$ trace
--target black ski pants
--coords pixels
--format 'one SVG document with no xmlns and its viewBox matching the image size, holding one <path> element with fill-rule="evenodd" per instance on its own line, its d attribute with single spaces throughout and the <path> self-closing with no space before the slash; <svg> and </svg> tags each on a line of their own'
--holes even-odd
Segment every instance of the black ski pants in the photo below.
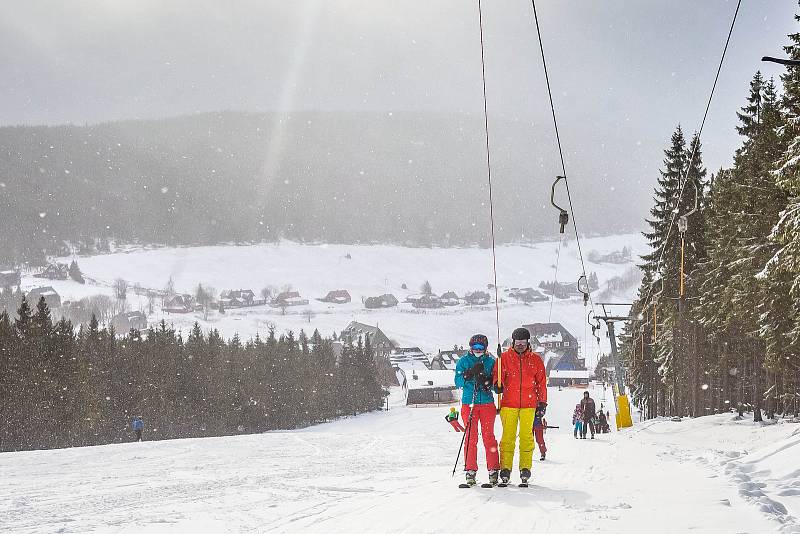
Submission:
<svg viewBox="0 0 800 534">
<path fill-rule="evenodd" d="M 587 434 L 587 430 L 591 430 L 591 436 L 595 436 L 595 427 L 593 418 L 583 419 L 583 424 L 581 430 L 581 438 L 585 438 Z"/>
</svg>

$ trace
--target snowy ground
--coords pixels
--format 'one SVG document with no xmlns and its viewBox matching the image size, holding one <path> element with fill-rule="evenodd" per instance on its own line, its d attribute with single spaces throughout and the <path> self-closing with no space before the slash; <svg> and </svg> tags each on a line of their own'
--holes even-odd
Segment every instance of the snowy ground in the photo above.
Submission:
<svg viewBox="0 0 800 534">
<path fill-rule="evenodd" d="M 447 407 L 405 408 L 395 392 L 392 409 L 301 430 L 232 437 L 151 442 L 0 455 L 0 523 L 4 531 L 25 533 L 46 532 L 402 532 L 406 533 L 477 532 L 547 532 L 670 533 L 687 531 L 729 533 L 800 533 L 800 425 L 788 423 L 766 426 L 734 421 L 729 414 L 679 422 L 660 420 L 637 424 L 634 428 L 585 441 L 572 439 L 569 417 L 582 391 L 551 389 L 548 420 L 561 429 L 548 431 L 549 460 L 534 463 L 532 488 L 457 489 L 462 476 L 450 477 L 460 437 L 443 420 Z M 591 390 L 598 403 L 605 401 L 600 387 Z"/>
<path fill-rule="evenodd" d="M 265 306 L 229 310 L 223 315 L 213 311 L 205 322 L 202 313 L 178 314 L 161 313 L 159 304 L 148 318 L 151 325 L 163 319 L 186 333 L 196 320 L 206 330 L 216 327 L 227 339 L 237 333 L 244 339 L 266 331 L 271 323 L 279 331 L 318 328 L 324 336 L 343 330 L 351 320 L 377 325 L 401 346 L 418 346 L 428 353 L 451 348 L 456 343 L 463 345 L 476 331 L 488 334 L 493 345 L 497 336 L 494 305 L 418 311 L 406 303 L 392 309 L 366 310 L 361 298 L 390 292 L 402 302 L 409 294 L 418 293 L 423 281 L 429 281 L 437 295 L 452 290 L 462 297 L 467 291 L 485 290 L 493 282 L 491 250 L 483 249 L 412 248 L 384 245 L 305 245 L 289 242 L 275 244 L 126 250 L 112 254 L 76 258 L 89 282 L 84 287 L 72 281 L 53 282 L 25 276 L 22 289 L 51 284 L 67 301 L 98 293 L 113 294 L 111 287 L 117 277 L 146 288 L 163 289 L 171 276 L 177 291 L 193 294 L 198 283 L 216 288 L 217 294 L 224 289 L 251 289 L 259 295 L 261 287 L 290 285 L 311 302 L 307 305 L 289 309 L 283 316 L 281 310 Z M 501 336 L 505 337 L 521 323 L 560 321 L 586 348 L 587 363 L 593 364 L 598 349 L 586 324 L 587 311 L 579 298 L 555 301 L 551 314 L 549 301 L 525 305 L 510 299 L 500 305 Z M 498 285 L 502 288 L 537 286 L 540 281 L 553 281 L 557 242 L 502 246 L 497 249 Z M 633 249 L 633 260 L 646 251 L 646 243 L 639 233 L 582 239 L 584 256 L 593 250 L 604 254 L 627 247 Z M 560 254 L 558 277 L 559 282 L 576 282 L 581 273 L 576 242 L 566 240 Z M 596 264 L 586 261 L 587 273 L 596 272 L 602 290 L 609 279 L 625 272 L 635 264 Z M 354 302 L 340 306 L 315 301 L 335 289 L 348 289 Z M 146 298 L 136 298 L 129 290 L 128 303 L 132 309 L 147 310 Z M 630 301 L 636 288 L 613 298 Z M 315 313 L 310 323 L 304 313 L 307 309 Z"/>
</svg>

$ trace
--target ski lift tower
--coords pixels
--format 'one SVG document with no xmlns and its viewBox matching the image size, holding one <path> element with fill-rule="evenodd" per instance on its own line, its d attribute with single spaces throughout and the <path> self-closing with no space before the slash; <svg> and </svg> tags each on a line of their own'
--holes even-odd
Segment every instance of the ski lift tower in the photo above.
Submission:
<svg viewBox="0 0 800 534">
<path fill-rule="evenodd" d="M 616 377 L 616 391 L 615 402 L 617 410 L 616 413 L 616 420 L 617 428 L 626 428 L 632 426 L 632 421 L 630 403 L 625 392 L 624 377 L 621 363 L 618 356 L 617 347 L 616 336 L 614 328 L 614 323 L 618 321 L 626 322 L 634 319 L 627 314 L 623 315 L 613 314 L 613 310 L 621 307 L 625 307 L 629 310 L 632 305 L 631 303 L 597 303 L 603 308 L 603 313 L 595 315 L 595 318 L 604 321 L 607 327 L 611 346 L 611 355 Z"/>
</svg>

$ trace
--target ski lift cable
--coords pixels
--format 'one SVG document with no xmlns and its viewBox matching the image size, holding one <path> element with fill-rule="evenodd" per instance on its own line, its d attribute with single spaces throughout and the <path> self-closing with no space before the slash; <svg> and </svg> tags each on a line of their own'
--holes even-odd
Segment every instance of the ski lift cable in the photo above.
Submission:
<svg viewBox="0 0 800 534">
<path fill-rule="evenodd" d="M 551 322 L 553 306 L 556 290 L 558 286 L 558 271 L 560 259 L 560 251 L 562 247 L 563 239 L 564 234 L 561 234 L 557 250 L 557 254 L 554 272 L 553 286 L 551 291 L 551 295 L 548 318 L 548 323 Z"/>
<path fill-rule="evenodd" d="M 490 215 L 490 221 L 492 256 L 494 283 L 497 339 L 499 348 L 501 342 L 500 333 L 499 306 L 499 296 L 497 282 L 497 273 L 496 248 L 493 209 L 492 182 L 491 175 L 491 159 L 487 100 L 484 43 L 484 37 L 482 17 L 482 9 L 481 0 L 478 0 L 479 27 L 480 33 L 482 78 L 484 122 L 488 187 Z M 498 353 L 497 358 L 501 357 Z"/>
<path fill-rule="evenodd" d="M 718 81 L 737 18 L 741 4 L 741 0 L 738 0 L 720 60 L 717 69 L 715 77 L 697 136 L 698 140 L 701 138 L 704 127 L 713 98 Z M 681 186 L 670 221 L 666 236 L 661 247 L 661 252 L 656 267 L 656 272 L 660 271 L 666 250 L 666 246 L 672 231 L 680 204 L 688 179 L 688 174 L 696 154 L 697 149 L 697 145 L 695 145 L 685 169 L 681 182 Z M 650 291 L 645 302 L 649 301 L 652 295 L 652 285 Z"/>
<path fill-rule="evenodd" d="M 566 189 L 572 223 L 574 229 L 583 275 L 586 276 L 586 269 L 573 206 L 565 165 L 563 152 L 554 105 L 544 49 L 541 34 L 535 0 L 531 0 L 538 39 L 549 100 L 559 154 L 562 170 L 562 176 L 564 180 Z M 594 304 L 590 295 L 589 300 L 594 311 Z"/>
</svg>

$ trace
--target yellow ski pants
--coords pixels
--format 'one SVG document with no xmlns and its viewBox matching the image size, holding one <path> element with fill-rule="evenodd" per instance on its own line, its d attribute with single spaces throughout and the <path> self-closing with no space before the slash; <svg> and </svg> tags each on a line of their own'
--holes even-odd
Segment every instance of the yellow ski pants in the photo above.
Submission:
<svg viewBox="0 0 800 534">
<path fill-rule="evenodd" d="M 501 469 L 512 470 L 517 434 L 517 429 L 519 425 L 519 469 L 532 469 L 532 458 L 535 445 L 533 434 L 533 423 L 535 412 L 535 408 L 509 408 L 503 407 L 500 411 L 500 417 L 503 427 L 502 438 L 500 442 L 500 463 Z"/>
</svg>

